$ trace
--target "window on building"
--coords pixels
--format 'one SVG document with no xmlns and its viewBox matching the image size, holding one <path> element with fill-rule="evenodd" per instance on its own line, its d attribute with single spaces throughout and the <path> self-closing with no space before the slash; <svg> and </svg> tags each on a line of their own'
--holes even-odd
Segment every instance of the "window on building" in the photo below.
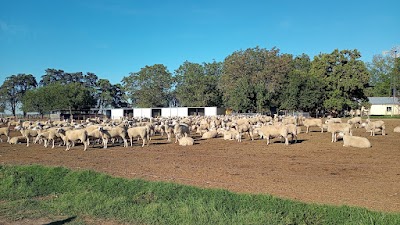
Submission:
<svg viewBox="0 0 400 225">
<path fill-rule="evenodd" d="M 387 107 L 387 112 L 391 112 L 392 111 L 392 107 Z"/>
</svg>

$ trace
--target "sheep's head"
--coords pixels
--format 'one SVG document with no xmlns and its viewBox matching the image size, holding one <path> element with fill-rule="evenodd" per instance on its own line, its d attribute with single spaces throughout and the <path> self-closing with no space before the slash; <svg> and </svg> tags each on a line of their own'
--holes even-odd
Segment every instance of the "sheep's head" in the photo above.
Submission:
<svg viewBox="0 0 400 225">
<path fill-rule="evenodd" d="M 62 128 L 58 128 L 57 131 L 57 133 L 64 134 L 65 134 L 65 130 Z"/>
</svg>

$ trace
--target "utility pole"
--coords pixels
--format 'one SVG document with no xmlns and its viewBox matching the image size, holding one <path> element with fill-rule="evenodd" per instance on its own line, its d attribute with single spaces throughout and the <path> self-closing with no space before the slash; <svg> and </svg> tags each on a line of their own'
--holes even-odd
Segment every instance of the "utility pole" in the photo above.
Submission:
<svg viewBox="0 0 400 225">
<path fill-rule="evenodd" d="M 396 95 L 396 83 L 397 79 L 396 81 L 397 75 L 396 61 L 397 57 L 397 49 L 394 49 L 394 67 L 393 82 L 393 99 L 395 99 Z"/>
<path fill-rule="evenodd" d="M 396 81 L 398 80 L 396 80 L 398 76 L 398 72 L 396 67 L 397 55 L 397 49 L 394 49 L 394 68 L 392 76 L 393 76 L 393 100 L 392 115 L 394 114 L 394 110 L 396 107 L 396 90 L 397 92 L 396 87 L 397 83 Z"/>
<path fill-rule="evenodd" d="M 396 90 L 397 73 L 396 67 L 397 51 L 400 50 L 400 46 L 396 46 L 391 49 L 392 50 L 387 51 L 383 51 L 382 54 L 385 55 L 389 54 L 394 58 L 393 63 L 393 71 L 390 78 L 390 96 L 392 97 L 392 101 L 393 105 L 392 106 L 391 115 L 393 116 L 395 108 L 396 108 L 396 96 L 397 88 Z"/>
</svg>

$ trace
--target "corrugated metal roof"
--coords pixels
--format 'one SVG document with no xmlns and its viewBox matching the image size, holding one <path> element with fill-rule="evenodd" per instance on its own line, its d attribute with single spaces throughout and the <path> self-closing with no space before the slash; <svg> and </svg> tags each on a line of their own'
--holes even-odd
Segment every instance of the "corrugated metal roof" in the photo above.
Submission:
<svg viewBox="0 0 400 225">
<path fill-rule="evenodd" d="M 369 101 L 372 105 L 384 105 L 396 103 L 394 104 L 400 104 L 399 100 L 396 96 L 393 100 L 393 97 L 368 97 Z"/>
</svg>

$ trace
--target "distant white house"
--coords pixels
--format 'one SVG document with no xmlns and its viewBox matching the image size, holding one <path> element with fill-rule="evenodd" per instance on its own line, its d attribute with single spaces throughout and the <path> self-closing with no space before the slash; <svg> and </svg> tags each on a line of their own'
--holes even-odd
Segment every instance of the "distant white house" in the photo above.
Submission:
<svg viewBox="0 0 400 225">
<path fill-rule="evenodd" d="M 371 107 L 369 110 L 369 115 L 400 115 L 400 105 L 399 98 L 395 97 L 368 97 L 370 104 L 371 102 Z"/>
<path fill-rule="evenodd" d="M 183 117 L 191 115 L 209 116 L 224 115 L 225 113 L 225 109 L 216 107 L 170 107 L 166 108 L 126 108 L 106 109 L 105 111 L 108 118 L 114 119 L 118 119 L 122 117 L 140 117 L 144 118 L 157 117 L 174 117 L 179 116 Z"/>
</svg>

